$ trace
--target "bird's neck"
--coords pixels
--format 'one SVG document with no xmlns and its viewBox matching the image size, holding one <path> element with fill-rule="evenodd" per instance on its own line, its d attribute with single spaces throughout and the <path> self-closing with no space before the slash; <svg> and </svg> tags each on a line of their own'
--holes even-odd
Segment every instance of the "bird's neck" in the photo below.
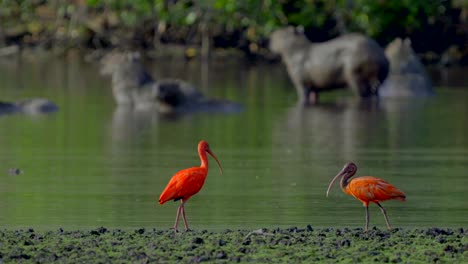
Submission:
<svg viewBox="0 0 468 264">
<path fill-rule="evenodd" d="M 350 181 L 349 180 L 352 176 L 353 175 L 349 176 L 345 175 L 346 176 L 343 176 L 340 183 L 341 187 L 343 190 L 346 189 L 346 188 L 348 185 Z"/>
<path fill-rule="evenodd" d="M 201 163 L 200 167 L 205 169 L 208 170 L 208 160 L 206 152 L 202 149 L 198 149 L 199 156 L 201 161 Z"/>
</svg>

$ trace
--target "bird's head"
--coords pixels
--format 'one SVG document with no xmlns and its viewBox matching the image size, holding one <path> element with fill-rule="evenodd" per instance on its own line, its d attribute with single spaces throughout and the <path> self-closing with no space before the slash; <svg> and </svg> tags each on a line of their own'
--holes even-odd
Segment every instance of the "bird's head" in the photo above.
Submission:
<svg viewBox="0 0 468 264">
<path fill-rule="evenodd" d="M 332 187 L 337 180 L 342 177 L 347 180 L 347 179 L 351 177 L 355 174 L 357 170 L 357 166 L 354 163 L 350 162 L 346 164 L 345 165 L 341 171 L 332 179 L 327 190 L 326 196 L 328 197 L 329 192 Z"/>
<path fill-rule="evenodd" d="M 220 168 L 221 174 L 223 174 L 223 171 L 221 165 L 219 161 L 215 155 L 211 150 L 209 144 L 204 140 L 202 140 L 199 142 L 198 149 L 203 151 L 207 153 L 214 158 L 217 163 L 219 168 Z"/>
</svg>

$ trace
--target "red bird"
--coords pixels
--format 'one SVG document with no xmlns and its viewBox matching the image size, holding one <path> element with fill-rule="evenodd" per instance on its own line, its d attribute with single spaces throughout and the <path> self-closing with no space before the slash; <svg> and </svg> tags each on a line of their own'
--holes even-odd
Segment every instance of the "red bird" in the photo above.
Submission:
<svg viewBox="0 0 468 264">
<path fill-rule="evenodd" d="M 361 201 L 366 209 L 366 220 L 365 231 L 368 231 L 369 219 L 369 213 L 368 208 L 369 202 L 373 202 L 379 206 L 385 219 L 388 230 L 392 229 L 387 216 L 386 211 L 380 204 L 379 202 L 394 199 L 405 201 L 406 197 L 404 193 L 389 183 L 381 179 L 369 176 L 360 177 L 349 181 L 350 178 L 356 174 L 357 166 L 353 163 L 347 163 L 339 173 L 334 177 L 329 186 L 327 192 L 327 197 L 330 190 L 337 179 L 341 177 L 341 187 L 344 192 L 355 197 L 357 199 Z"/>
<path fill-rule="evenodd" d="M 176 201 L 181 200 L 181 204 L 178 209 L 174 226 L 174 230 L 178 232 L 178 221 L 181 212 L 182 214 L 186 230 L 187 232 L 189 229 L 185 214 L 184 204 L 194 195 L 200 191 L 206 179 L 208 171 L 208 159 L 206 153 L 210 154 L 216 161 L 223 175 L 223 172 L 220 164 L 217 158 L 210 149 L 209 144 L 203 140 L 198 143 L 198 152 L 201 162 L 200 167 L 194 167 L 182 170 L 176 173 L 171 179 L 166 187 L 161 194 L 159 200 L 159 204 L 161 205 L 168 201 L 172 200 Z"/>
</svg>

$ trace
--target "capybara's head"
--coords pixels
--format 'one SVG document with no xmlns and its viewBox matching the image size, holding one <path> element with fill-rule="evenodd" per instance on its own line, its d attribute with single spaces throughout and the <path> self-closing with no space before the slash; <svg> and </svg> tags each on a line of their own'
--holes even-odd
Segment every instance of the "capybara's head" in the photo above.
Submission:
<svg viewBox="0 0 468 264">
<path fill-rule="evenodd" d="M 398 38 L 393 41 L 386 46 L 385 50 L 385 54 L 390 63 L 390 69 L 393 74 L 405 74 L 410 73 L 421 74 L 425 74 L 424 68 L 419 59 L 412 48 L 410 39 L 407 38 L 403 40 Z"/>
<path fill-rule="evenodd" d="M 297 27 L 290 26 L 276 30 L 270 35 L 269 46 L 270 50 L 274 53 L 278 54 L 282 54 L 293 48 L 296 43 L 304 41 L 306 39 L 302 27 Z"/>
<path fill-rule="evenodd" d="M 407 38 L 406 37 L 403 41 L 401 38 L 396 38 L 396 39 L 389 43 L 385 49 L 385 54 L 389 60 L 390 62 L 408 58 L 408 57 L 413 55 L 415 53 L 414 52 L 411 46 L 411 40 Z"/>
<path fill-rule="evenodd" d="M 19 101 L 15 104 L 20 108 L 23 113 L 30 114 L 35 114 L 50 113 L 58 111 L 58 106 L 53 102 L 47 99 L 43 98 L 29 98 L 31 99 L 27 99 Z"/>
</svg>

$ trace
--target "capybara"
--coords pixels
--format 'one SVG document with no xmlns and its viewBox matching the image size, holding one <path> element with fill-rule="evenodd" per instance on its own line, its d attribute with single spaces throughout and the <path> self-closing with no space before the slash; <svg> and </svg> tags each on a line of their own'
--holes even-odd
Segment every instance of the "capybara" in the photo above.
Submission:
<svg viewBox="0 0 468 264">
<path fill-rule="evenodd" d="M 433 95 L 434 93 L 431 81 L 427 72 L 412 48 L 410 39 L 407 38 L 403 40 L 400 38 L 396 38 L 395 40 L 388 44 L 385 49 L 385 53 L 390 62 L 390 71 L 389 75 L 379 90 L 379 96 L 384 97 L 408 97 L 415 96 L 417 97 Z"/>
<path fill-rule="evenodd" d="M 235 112 L 241 109 L 240 105 L 225 100 L 209 99 L 207 98 L 193 86 L 181 80 L 173 79 L 164 79 L 156 80 L 146 71 L 138 53 L 111 53 L 105 56 L 102 60 L 101 74 L 112 76 L 112 88 L 114 99 L 118 105 L 129 106 L 139 109 L 155 109 L 160 112 L 165 113 L 199 111 Z"/>
<path fill-rule="evenodd" d="M 361 34 L 354 33 L 344 35 L 322 43 L 313 43 L 308 40 L 303 32 L 291 26 L 274 31 L 270 36 L 270 48 L 272 52 L 280 54 L 286 66 L 290 77 L 297 91 L 300 101 L 306 104 L 318 102 L 318 92 L 349 86 L 358 96 L 367 97 L 378 94 L 378 86 L 386 79 L 389 69 L 389 63 L 382 48 L 372 39 Z"/>
</svg>

